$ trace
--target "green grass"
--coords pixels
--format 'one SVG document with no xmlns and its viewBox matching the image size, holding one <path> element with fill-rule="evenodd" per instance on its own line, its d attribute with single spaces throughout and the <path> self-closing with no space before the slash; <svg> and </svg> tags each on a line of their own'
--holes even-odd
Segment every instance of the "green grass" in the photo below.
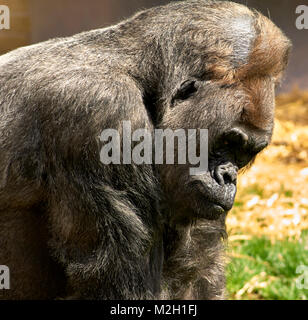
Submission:
<svg viewBox="0 0 308 320">
<path fill-rule="evenodd" d="M 293 197 L 293 192 L 294 191 L 290 190 L 285 189 L 285 188 L 284 184 L 281 184 L 280 189 L 280 194 L 285 196 L 286 197 L 291 197 L 289 198 Z"/>
<path fill-rule="evenodd" d="M 233 254 L 233 258 L 227 268 L 227 288 L 231 299 L 263 299 L 286 300 L 308 300 L 308 289 L 301 289 L 297 288 L 297 279 L 302 275 L 296 273 L 296 268 L 300 265 L 304 265 L 308 267 L 308 232 L 301 237 L 300 241 L 276 241 L 273 245 L 269 239 L 264 238 L 254 238 L 247 240 L 236 241 L 230 249 Z M 235 295 L 246 285 L 247 290 L 243 290 L 241 295 Z"/>
<path fill-rule="evenodd" d="M 235 201 L 233 206 L 236 207 L 242 207 L 244 204 L 244 202 L 242 201 Z"/>
<path fill-rule="evenodd" d="M 255 184 L 248 186 L 250 187 L 245 188 L 245 193 L 255 195 L 261 196 L 259 197 L 263 198 L 264 194 L 264 190 L 262 186 L 261 186 L 256 183 Z"/>
<path fill-rule="evenodd" d="M 293 192 L 290 190 L 286 190 L 284 194 L 285 196 L 290 198 L 293 197 Z"/>
</svg>

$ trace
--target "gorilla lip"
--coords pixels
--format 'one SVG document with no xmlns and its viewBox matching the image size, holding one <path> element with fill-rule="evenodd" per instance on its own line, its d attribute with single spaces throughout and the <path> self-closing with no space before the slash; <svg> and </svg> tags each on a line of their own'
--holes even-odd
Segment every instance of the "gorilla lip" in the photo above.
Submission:
<svg viewBox="0 0 308 320">
<path fill-rule="evenodd" d="M 214 178 L 208 173 L 202 176 L 196 176 L 192 177 L 191 184 L 196 185 L 202 196 L 203 201 L 207 201 L 212 204 L 213 204 L 213 208 L 221 208 L 225 212 L 229 211 L 232 208 L 234 201 L 237 189 L 235 183 L 230 183 L 222 185 L 218 184 Z"/>
<path fill-rule="evenodd" d="M 215 204 L 214 203 L 213 208 L 216 212 L 217 211 L 218 214 L 222 214 L 226 212 L 227 211 L 229 210 L 224 209 L 221 205 Z"/>
</svg>

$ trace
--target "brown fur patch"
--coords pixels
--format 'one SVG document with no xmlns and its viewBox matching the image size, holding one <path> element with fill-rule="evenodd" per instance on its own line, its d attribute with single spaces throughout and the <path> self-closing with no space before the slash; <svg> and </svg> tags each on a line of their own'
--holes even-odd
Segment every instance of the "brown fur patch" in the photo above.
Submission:
<svg viewBox="0 0 308 320">
<path fill-rule="evenodd" d="M 287 64 L 291 48 L 291 43 L 278 27 L 273 24 L 269 19 L 257 12 L 254 12 L 255 28 L 257 36 L 256 38 L 247 63 L 236 69 L 228 58 L 232 52 L 232 47 L 224 43 L 218 43 L 215 49 L 216 53 L 211 56 L 211 60 L 208 64 L 208 70 L 211 74 L 213 79 L 226 84 L 230 84 L 235 83 L 249 77 L 253 77 L 272 76 L 276 83 L 280 81 Z"/>
<path fill-rule="evenodd" d="M 257 37 L 253 48 L 251 52 L 248 64 L 239 69 L 236 76 L 241 79 L 241 78 L 249 76 L 264 76 L 271 75 L 278 81 L 286 67 L 291 47 L 291 43 L 285 36 L 278 27 L 277 27 L 266 17 L 256 12 L 255 14 L 256 18 L 255 22 L 255 26 L 257 33 Z"/>
<path fill-rule="evenodd" d="M 273 84 L 271 84 L 271 80 L 269 76 L 265 77 L 258 77 L 245 79 L 243 82 L 243 89 L 247 96 L 247 103 L 244 108 L 242 115 L 242 122 L 252 125 L 253 127 L 266 130 L 272 127 L 273 112 L 274 108 L 273 104 L 274 98 L 274 90 L 269 90 Z"/>
</svg>

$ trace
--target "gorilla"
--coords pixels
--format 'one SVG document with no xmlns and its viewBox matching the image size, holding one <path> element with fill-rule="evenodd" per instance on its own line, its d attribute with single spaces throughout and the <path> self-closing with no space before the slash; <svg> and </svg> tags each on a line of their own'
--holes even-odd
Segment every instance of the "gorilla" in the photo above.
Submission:
<svg viewBox="0 0 308 320">
<path fill-rule="evenodd" d="M 17 49 L 0 57 L 0 264 L 9 266 L 11 290 L 0 290 L 1 299 L 225 299 L 224 246 L 226 236 L 225 219 L 235 200 L 237 172 L 250 164 L 258 153 L 270 143 L 273 127 L 275 87 L 279 82 L 287 65 L 291 44 L 284 34 L 265 16 L 242 5 L 227 1 L 188 0 L 176 2 L 142 11 L 125 21 L 111 27 L 84 32 L 67 38 L 59 38 Z M 112 128 L 121 131 L 123 122 L 129 120 L 133 129 L 208 129 L 208 170 L 198 175 L 189 175 L 189 164 L 103 164 L 100 158 L 102 143 L 100 136 L 103 129 Z"/>
</svg>

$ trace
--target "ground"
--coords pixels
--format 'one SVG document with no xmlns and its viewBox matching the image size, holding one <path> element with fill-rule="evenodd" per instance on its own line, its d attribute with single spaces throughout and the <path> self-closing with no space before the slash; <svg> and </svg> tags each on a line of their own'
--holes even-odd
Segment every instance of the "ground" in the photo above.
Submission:
<svg viewBox="0 0 308 320">
<path fill-rule="evenodd" d="M 229 214 L 227 220 L 227 229 L 229 234 L 228 245 L 228 263 L 227 286 L 230 299 L 308 299 L 308 92 L 303 92 L 295 89 L 289 94 L 280 95 L 277 99 L 275 129 L 272 144 L 258 157 L 251 168 L 239 176 L 238 192 L 233 210 Z M 306 269 L 306 275 L 302 272 Z"/>
</svg>

